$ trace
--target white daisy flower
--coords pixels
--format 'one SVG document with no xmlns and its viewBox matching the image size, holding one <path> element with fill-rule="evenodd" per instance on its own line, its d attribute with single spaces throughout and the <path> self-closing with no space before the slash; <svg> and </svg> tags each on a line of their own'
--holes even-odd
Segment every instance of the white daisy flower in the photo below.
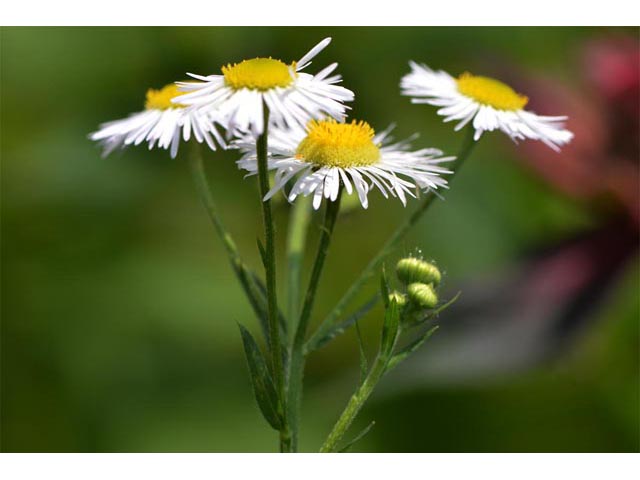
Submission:
<svg viewBox="0 0 640 480">
<path fill-rule="evenodd" d="M 206 142 L 212 150 L 216 150 L 216 144 L 226 148 L 225 141 L 217 130 L 212 119 L 195 110 L 170 101 L 181 93 L 175 84 L 170 84 L 158 90 L 150 88 L 146 94 L 145 110 L 131 115 L 126 118 L 105 123 L 100 125 L 100 129 L 89 136 L 91 140 L 99 141 L 104 146 L 103 157 L 120 147 L 131 145 L 138 145 L 146 141 L 150 149 L 154 148 L 157 144 L 159 148 L 170 149 L 171 158 L 176 157 L 181 136 L 186 143 L 193 136 L 198 143 Z"/>
<path fill-rule="evenodd" d="M 290 180 L 295 180 L 287 196 L 289 201 L 294 201 L 298 195 L 313 195 L 313 207 L 318 210 L 324 197 L 335 202 L 341 184 L 347 193 L 357 192 L 363 208 L 368 208 L 368 194 L 375 186 L 386 199 L 391 195 L 398 198 L 406 206 L 406 196 L 415 197 L 415 187 L 425 190 L 446 187 L 447 183 L 440 175 L 452 172 L 439 165 L 456 157 L 440 157 L 443 153 L 436 149 L 426 148 L 411 152 L 408 140 L 390 145 L 389 133 L 392 127 L 377 135 L 367 122 L 339 123 L 332 119 L 318 121 L 312 119 L 304 130 L 299 127 L 287 130 L 274 130 L 270 132 L 268 169 L 275 171 L 274 185 L 264 198 L 265 201 L 284 188 Z M 251 136 L 237 141 L 235 145 L 246 152 L 242 159 L 237 162 L 240 168 L 249 171 L 250 176 L 257 173 L 256 146 Z"/>
<path fill-rule="evenodd" d="M 178 97 L 174 101 L 196 107 L 206 113 L 215 113 L 226 119 L 227 133 L 229 137 L 249 132 L 256 136 L 263 132 L 263 103 L 268 106 L 270 117 L 269 123 L 280 128 L 304 126 L 310 119 L 327 116 L 343 120 L 347 108 L 341 103 L 355 99 L 353 92 L 336 84 L 342 80 L 340 75 L 331 75 L 338 63 L 333 63 L 315 75 L 300 72 L 309 65 L 314 57 L 330 43 L 331 39 L 326 38 L 314 47 L 299 60 L 288 65 L 280 60 L 269 58 L 256 58 L 221 67 L 222 75 L 201 76 L 189 73 L 190 76 L 202 82 L 178 82 L 180 89 L 188 94 Z"/>
<path fill-rule="evenodd" d="M 472 120 L 475 131 L 474 139 L 478 140 L 484 131 L 501 130 L 515 141 L 527 138 L 542 141 L 555 151 L 559 151 L 559 147 L 571 141 L 573 133 L 563 127 L 567 116 L 542 116 L 523 109 L 528 102 L 528 98 L 515 92 L 510 86 L 492 78 L 473 75 L 465 72 L 456 79 L 443 71 L 433 71 L 429 67 L 410 62 L 411 72 L 403 77 L 401 81 L 402 94 L 411 97 L 412 103 L 424 103 L 441 107 L 436 113 L 447 118 L 443 121 L 459 121 L 455 128 L 457 132 Z"/>
</svg>

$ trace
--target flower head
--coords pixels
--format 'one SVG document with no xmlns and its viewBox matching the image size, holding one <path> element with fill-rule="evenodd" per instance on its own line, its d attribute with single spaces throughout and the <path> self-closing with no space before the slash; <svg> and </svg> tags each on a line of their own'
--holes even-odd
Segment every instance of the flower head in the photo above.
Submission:
<svg viewBox="0 0 640 480">
<path fill-rule="evenodd" d="M 225 147 L 225 143 L 211 118 L 183 105 L 171 102 L 174 98 L 180 94 L 175 84 L 170 84 L 160 89 L 149 89 L 146 94 L 145 110 L 133 114 L 126 118 L 105 123 L 100 125 L 100 129 L 89 136 L 91 140 L 99 141 L 104 147 L 103 157 L 107 155 L 117 148 L 147 142 L 150 150 L 156 146 L 165 149 L 170 149 L 171 157 L 176 157 L 181 136 L 184 141 L 188 141 L 192 134 L 199 143 L 205 142 L 212 150 L 216 150 L 216 144 Z"/>
<path fill-rule="evenodd" d="M 412 103 L 425 103 L 440 107 L 437 114 L 446 117 L 444 121 L 459 121 L 454 130 L 459 130 L 471 121 L 475 132 L 474 139 L 478 140 L 484 131 L 501 130 L 514 140 L 529 138 L 541 141 L 557 152 L 559 147 L 571 141 L 574 135 L 563 127 L 567 116 L 541 116 L 524 109 L 528 102 L 528 98 L 514 91 L 511 87 L 500 81 L 489 77 L 473 75 L 467 72 L 455 78 L 443 71 L 433 71 L 429 67 L 410 62 L 411 72 L 401 79 L 401 94 L 412 97 Z"/>
<path fill-rule="evenodd" d="M 441 157 L 442 152 L 435 149 L 422 149 L 410 152 L 408 141 L 390 144 L 389 129 L 378 134 L 365 122 L 340 123 L 332 119 L 310 121 L 306 128 L 276 129 L 270 131 L 268 168 L 275 171 L 274 187 L 266 195 L 265 200 L 284 188 L 289 181 L 294 182 L 286 197 L 292 202 L 299 195 L 307 196 L 313 194 L 313 207 L 319 209 L 323 197 L 332 201 L 336 200 L 341 184 L 349 195 L 355 190 L 363 207 L 368 208 L 368 192 L 375 186 L 387 199 L 390 194 L 398 197 L 406 206 L 406 196 L 415 196 L 414 191 L 416 187 L 424 190 L 445 187 L 447 182 L 439 175 L 451 172 L 439 165 L 444 162 L 451 161 L 454 157 Z M 255 141 L 249 136 L 237 141 L 235 145 L 246 152 L 237 165 L 253 174 L 257 172 L 256 150 Z"/>
<path fill-rule="evenodd" d="M 315 75 L 301 72 L 310 64 L 313 58 L 330 43 L 331 39 L 326 38 L 314 47 L 298 61 L 289 64 L 273 58 L 255 58 L 223 66 L 219 75 L 202 76 L 193 74 L 188 74 L 200 82 L 178 82 L 179 88 L 184 92 L 189 92 L 173 100 L 177 103 L 192 105 L 203 113 L 216 115 L 224 119 L 229 137 L 250 132 L 255 136 L 260 135 L 264 130 L 263 103 L 267 105 L 270 115 L 270 123 L 279 128 L 303 126 L 311 119 L 326 116 L 343 120 L 347 108 L 341 102 L 352 101 L 354 97 L 353 92 L 336 84 L 341 81 L 340 75 L 331 75 L 338 63 L 333 63 Z"/>
</svg>

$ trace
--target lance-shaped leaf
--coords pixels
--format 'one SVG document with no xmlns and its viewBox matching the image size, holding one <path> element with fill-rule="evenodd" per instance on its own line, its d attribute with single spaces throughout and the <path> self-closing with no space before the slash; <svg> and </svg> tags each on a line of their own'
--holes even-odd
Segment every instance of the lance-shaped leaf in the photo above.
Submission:
<svg viewBox="0 0 640 480">
<path fill-rule="evenodd" d="M 360 330 L 358 322 L 356 320 L 355 325 L 357 338 L 359 350 L 360 377 L 360 385 L 362 385 L 366 378 L 368 370 L 368 363 Z"/>
<path fill-rule="evenodd" d="M 269 342 L 267 308 L 267 292 L 266 287 L 262 279 L 254 272 L 252 272 L 253 281 L 260 294 L 259 298 L 260 302 L 262 315 L 259 319 L 262 327 L 265 332 L 265 339 L 268 345 Z M 286 342 L 288 327 L 287 322 L 283 314 L 279 308 L 278 311 L 278 315 L 281 337 L 281 343 L 286 346 Z"/>
<path fill-rule="evenodd" d="M 385 308 L 389 308 L 389 289 L 388 282 L 386 276 L 386 272 L 384 264 L 381 270 L 381 275 L 380 292 Z"/>
<path fill-rule="evenodd" d="M 339 450 L 339 453 L 344 453 L 348 451 L 352 446 L 366 435 L 371 429 L 375 424 L 375 421 L 372 421 L 368 426 L 363 429 L 360 433 Z"/>
<path fill-rule="evenodd" d="M 432 310 L 420 320 L 417 324 L 421 324 L 436 317 L 456 302 L 460 296 L 461 292 L 457 292 L 452 299 L 436 308 Z"/>
<path fill-rule="evenodd" d="M 238 324 L 240 329 L 254 393 L 256 399 L 259 407 L 264 417 L 271 426 L 278 431 L 281 427 L 281 418 L 279 412 L 279 403 L 277 393 L 263 355 L 254 339 L 248 330 L 240 324 Z"/>
<path fill-rule="evenodd" d="M 440 327 L 436 325 L 428 330 L 392 357 L 391 358 L 388 363 L 386 369 L 387 372 L 392 369 L 407 358 L 413 353 L 419 349 L 426 341 L 426 340 Z"/>
<path fill-rule="evenodd" d="M 264 268 L 266 269 L 267 267 L 267 262 L 266 251 L 262 242 L 258 237 L 256 240 L 262 263 Z"/>
<path fill-rule="evenodd" d="M 398 336 L 400 316 L 400 309 L 395 299 L 391 299 L 385 313 L 382 331 L 380 351 L 380 355 L 383 357 L 389 357 L 392 355 Z"/>
<path fill-rule="evenodd" d="M 374 307 L 377 302 L 379 297 L 377 293 L 361 307 L 342 322 L 335 325 L 325 332 L 320 330 L 309 339 L 305 346 L 305 352 L 307 353 L 321 348 L 333 339 L 343 333 L 363 317 Z"/>
<path fill-rule="evenodd" d="M 244 289 L 256 316 L 260 324 L 265 339 L 268 343 L 268 331 L 267 318 L 266 301 L 263 289 L 261 287 L 261 281 L 257 275 L 242 264 L 236 264 L 234 267 L 243 288 Z"/>
</svg>

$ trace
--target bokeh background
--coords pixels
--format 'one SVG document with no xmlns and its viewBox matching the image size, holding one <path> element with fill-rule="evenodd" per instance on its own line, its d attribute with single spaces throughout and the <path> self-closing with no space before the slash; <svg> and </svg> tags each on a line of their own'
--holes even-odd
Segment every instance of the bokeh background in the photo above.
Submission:
<svg viewBox="0 0 640 480">
<path fill-rule="evenodd" d="M 171 160 L 166 152 L 133 148 L 104 159 L 86 136 L 101 123 L 142 109 L 146 89 L 185 78 L 185 72 L 214 73 L 226 62 L 270 54 L 286 61 L 297 59 L 325 35 L 335 41 L 314 62 L 313 69 L 338 60 L 345 85 L 357 92 L 353 113 L 379 129 L 397 121 L 397 136 L 421 133 L 416 143 L 455 153 L 464 136 L 442 123 L 431 106 L 412 106 L 397 88 L 411 58 L 457 74 L 466 70 L 505 79 L 531 98 L 531 108 L 542 114 L 569 114 L 576 141 L 560 154 L 530 142 L 516 146 L 502 134 L 486 135 L 447 193 L 405 241 L 394 258 L 418 248 L 446 271 L 442 298 L 463 291 L 460 301 L 440 318 L 441 329 L 422 351 L 386 377 L 357 421 L 356 429 L 376 419 L 376 426 L 354 450 L 436 452 L 459 451 L 638 451 L 640 447 L 638 204 L 639 29 L 571 28 L 2 28 L 1 33 L 2 300 L 1 450 L 6 451 L 275 451 L 277 435 L 264 423 L 253 400 L 236 322 L 258 329 L 193 188 L 185 159 Z M 406 212 L 398 201 L 385 201 L 374 194 L 368 211 L 354 208 L 340 216 L 317 303 L 316 321 L 328 311 Z M 316 451 L 356 385 L 358 352 L 353 331 L 311 357 L 306 378 L 301 447 Z M 224 217 L 251 266 L 259 266 L 254 240 L 261 232 L 256 185 L 235 169 L 233 152 L 207 154 L 207 169 Z M 362 325 L 368 350 L 373 353 L 380 324 L 380 310 L 374 310 Z M 289 206 L 281 200 L 275 208 L 282 248 Z M 310 231 L 311 251 L 318 233 L 316 217 Z M 377 287 L 373 281 L 363 299 Z"/>
</svg>

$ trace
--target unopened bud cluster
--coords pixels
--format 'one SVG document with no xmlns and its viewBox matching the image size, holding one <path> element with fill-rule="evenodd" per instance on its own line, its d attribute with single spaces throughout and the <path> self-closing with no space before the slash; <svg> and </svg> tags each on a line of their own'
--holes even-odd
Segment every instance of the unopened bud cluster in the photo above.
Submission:
<svg viewBox="0 0 640 480">
<path fill-rule="evenodd" d="M 438 297 L 435 289 L 441 281 L 441 274 L 438 268 L 434 265 L 421 259 L 413 257 L 402 258 L 397 264 L 396 269 L 397 276 L 401 283 L 406 286 L 406 295 L 396 291 L 389 295 L 390 300 L 394 300 L 400 306 L 404 306 L 408 303 L 420 309 L 433 309 L 438 303 Z"/>
</svg>

